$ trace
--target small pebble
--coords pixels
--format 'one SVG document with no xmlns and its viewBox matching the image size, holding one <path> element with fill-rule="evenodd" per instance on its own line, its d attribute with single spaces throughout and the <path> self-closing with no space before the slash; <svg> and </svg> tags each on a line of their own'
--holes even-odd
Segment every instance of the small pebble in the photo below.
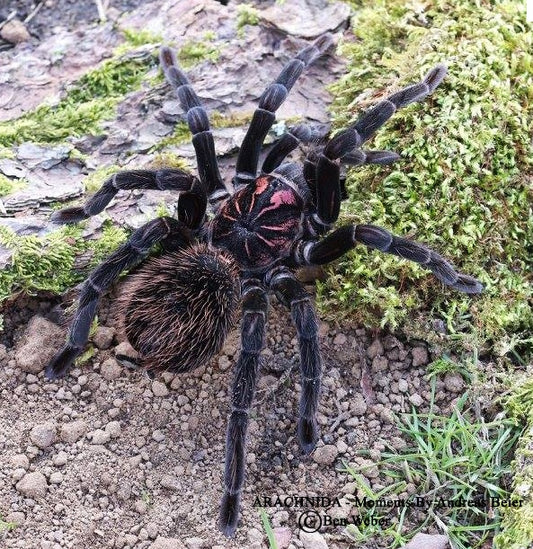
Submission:
<svg viewBox="0 0 533 549">
<path fill-rule="evenodd" d="M 84 436 L 87 431 L 87 425 L 85 421 L 81 420 L 75 420 L 75 421 L 62 425 L 60 429 L 60 437 L 63 442 L 72 443 L 77 441 Z"/>
<path fill-rule="evenodd" d="M 122 368 L 118 362 L 114 358 L 110 358 L 105 361 L 101 364 L 100 371 L 105 380 L 113 380 L 117 379 L 121 376 L 122 372 Z"/>
<path fill-rule="evenodd" d="M 457 372 L 449 372 L 445 375 L 444 382 L 446 390 L 454 393 L 458 393 L 463 391 L 465 385 L 463 377 Z"/>
<path fill-rule="evenodd" d="M 313 456 L 314 461 L 322 465 L 331 465 L 335 460 L 339 452 L 336 446 L 332 445 L 325 445 L 318 448 L 314 451 Z"/>
<path fill-rule="evenodd" d="M 46 496 L 47 486 L 47 482 L 45 476 L 39 472 L 34 472 L 28 473 L 16 484 L 16 489 L 27 497 L 34 498 L 40 498 Z"/>
<path fill-rule="evenodd" d="M 93 342 L 98 349 L 105 350 L 110 348 L 112 344 L 113 338 L 115 334 L 115 329 L 109 327 L 101 326 L 97 328 L 97 329 L 92 339 Z"/>
<path fill-rule="evenodd" d="M 32 429 L 30 433 L 30 439 L 34 445 L 41 449 L 45 449 L 51 446 L 55 442 L 56 438 L 56 427 L 55 423 L 48 422 L 41 424 L 35 425 Z"/>
<path fill-rule="evenodd" d="M 157 380 L 152 382 L 152 384 L 151 388 L 154 395 L 154 396 L 161 397 L 167 396 L 169 394 L 169 390 L 165 384 Z"/>
<path fill-rule="evenodd" d="M 111 437 L 109 433 L 101 429 L 96 430 L 92 432 L 92 437 L 91 444 L 96 444 L 101 445 L 105 444 L 109 441 Z"/>
</svg>

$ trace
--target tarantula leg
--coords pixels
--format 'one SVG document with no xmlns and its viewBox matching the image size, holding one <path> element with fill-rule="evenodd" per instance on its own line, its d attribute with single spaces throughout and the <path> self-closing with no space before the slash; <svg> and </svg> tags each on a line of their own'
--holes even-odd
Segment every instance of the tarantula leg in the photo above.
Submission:
<svg viewBox="0 0 533 549">
<path fill-rule="evenodd" d="M 190 235 L 189 230 L 184 223 L 169 217 L 162 217 L 151 221 L 135 231 L 127 242 L 121 246 L 104 261 L 93 270 L 83 285 L 81 290 L 78 307 L 70 327 L 66 344 L 47 366 L 45 372 L 47 378 L 52 379 L 63 377 L 68 371 L 74 361 L 82 352 L 87 342 L 90 328 L 100 297 L 106 292 L 122 271 L 130 268 L 135 265 L 147 255 L 153 245 L 166 239 L 172 239 L 175 247 L 179 243 L 184 246 L 190 242 Z"/>
<path fill-rule="evenodd" d="M 301 124 L 291 128 L 277 140 L 268 154 L 263 163 L 261 168 L 261 172 L 266 173 L 271 173 L 280 166 L 284 159 L 301 144 L 317 143 L 321 140 L 325 138 L 329 131 L 329 125 L 315 126 Z"/>
<path fill-rule="evenodd" d="M 451 264 L 435 251 L 417 242 L 396 236 L 381 227 L 370 225 L 351 225 L 339 228 L 319 242 L 307 242 L 301 247 L 297 262 L 301 264 L 311 264 L 318 265 L 328 263 L 338 258 L 351 249 L 358 243 L 362 243 L 368 247 L 398 256 L 415 262 L 430 270 L 441 282 L 459 291 L 470 294 L 482 293 L 483 285 L 473 277 L 457 272 Z"/>
<path fill-rule="evenodd" d="M 52 216 L 52 221 L 59 223 L 73 223 L 86 219 L 103 211 L 119 190 L 148 189 L 182 191 L 178 203 L 178 210 L 180 219 L 187 219 L 189 226 L 196 227 L 200 225 L 205 214 L 207 200 L 206 193 L 202 184 L 196 177 L 184 171 L 176 169 L 162 169 L 160 170 L 138 170 L 119 172 L 107 179 L 99 190 L 82 206 L 70 207 L 55 212 Z"/>
<path fill-rule="evenodd" d="M 297 54 L 296 58 L 287 63 L 277 78 L 264 92 L 260 98 L 258 107 L 255 111 L 252 120 L 242 144 L 237 158 L 235 184 L 245 184 L 256 178 L 259 155 L 264 140 L 275 119 L 275 112 L 283 103 L 292 87 L 305 68 L 323 54 L 330 46 L 332 42 L 331 34 L 325 34 L 319 38 L 311 45 L 305 48 Z"/>
<path fill-rule="evenodd" d="M 310 172 L 313 168 L 307 167 L 304 173 L 310 180 L 316 181 L 316 204 L 317 214 L 315 220 L 318 226 L 322 225 L 326 228 L 337 220 L 340 210 L 341 195 L 339 159 L 350 164 L 369 158 L 371 163 L 388 163 L 397 159 L 396 155 L 388 151 L 363 152 L 357 150 L 366 141 L 400 108 L 404 107 L 413 102 L 420 101 L 432 92 L 442 81 L 446 74 L 446 66 L 438 65 L 429 71 L 421 82 L 406 87 L 388 97 L 366 112 L 352 125 L 342 131 L 330 140 L 318 157 L 316 164 L 316 174 L 314 178 Z"/>
<path fill-rule="evenodd" d="M 318 406 L 322 372 L 322 361 L 318 341 L 318 321 L 309 295 L 288 269 L 282 269 L 275 272 L 270 279 L 270 286 L 282 303 L 290 308 L 293 321 L 297 331 L 300 350 L 300 363 L 302 390 L 300 400 L 299 412 L 298 435 L 301 448 L 307 454 L 311 453 L 315 448 L 318 438 L 318 427 L 316 417 Z"/>
<path fill-rule="evenodd" d="M 204 183 L 210 194 L 218 190 L 228 191 L 221 178 L 217 161 L 213 136 L 210 128 L 208 116 L 193 88 L 190 84 L 185 74 L 179 69 L 177 60 L 174 51 L 167 47 L 162 47 L 160 53 L 160 63 L 166 78 L 169 83 L 175 90 L 180 102 L 181 108 L 185 111 L 188 125 L 193 136 L 192 141 L 195 149 L 200 179 Z"/>
<path fill-rule="evenodd" d="M 225 492 L 222 500 L 219 525 L 221 530 L 226 536 L 231 537 L 235 532 L 239 516 L 241 493 L 245 475 L 245 448 L 248 423 L 248 413 L 254 396 L 260 357 L 260 353 L 264 346 L 266 319 L 268 300 L 266 292 L 254 278 L 243 281 L 242 290 L 242 301 L 243 318 L 241 326 L 242 346 L 235 373 L 232 392 L 232 407 L 227 432 L 225 471 Z"/>
</svg>

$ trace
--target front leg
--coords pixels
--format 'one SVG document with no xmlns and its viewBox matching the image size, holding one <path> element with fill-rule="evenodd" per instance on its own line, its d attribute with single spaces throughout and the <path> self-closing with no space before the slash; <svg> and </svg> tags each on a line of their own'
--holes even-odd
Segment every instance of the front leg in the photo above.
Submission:
<svg viewBox="0 0 533 549">
<path fill-rule="evenodd" d="M 459 291 L 470 294 L 482 293 L 483 285 L 473 277 L 457 272 L 451 264 L 439 254 L 433 250 L 417 242 L 394 235 L 385 229 L 374 225 L 349 225 L 337 229 L 320 241 L 301 242 L 295 252 L 294 258 L 296 263 L 300 265 L 322 265 L 338 259 L 358 243 L 362 243 L 368 247 L 413 261 L 430 270 L 443 283 Z"/>
<path fill-rule="evenodd" d="M 178 203 L 178 217 L 185 220 L 185 215 L 189 226 L 196 227 L 201 224 L 206 211 L 207 197 L 205 189 L 198 179 L 185 171 L 177 169 L 163 169 L 159 170 L 137 170 L 118 172 L 107 179 L 99 190 L 82 206 L 76 206 L 62 209 L 52 214 L 52 221 L 59 223 L 72 223 L 81 221 L 98 214 L 104 210 L 119 190 L 147 189 L 176 191 L 181 192 Z"/>
<path fill-rule="evenodd" d="M 173 247 L 187 245 L 190 241 L 189 229 L 181 222 L 169 217 L 163 217 L 151 221 L 135 231 L 127 242 L 121 246 L 102 263 L 93 270 L 84 284 L 81 291 L 78 307 L 69 330 L 67 342 L 60 352 L 53 358 L 44 371 L 47 378 L 52 379 L 63 377 L 68 372 L 74 361 L 83 351 L 88 340 L 90 327 L 95 315 L 97 306 L 100 298 L 118 278 L 121 272 L 132 267 L 141 261 L 149 252 L 152 246 L 166 239 L 173 240 Z"/>
</svg>

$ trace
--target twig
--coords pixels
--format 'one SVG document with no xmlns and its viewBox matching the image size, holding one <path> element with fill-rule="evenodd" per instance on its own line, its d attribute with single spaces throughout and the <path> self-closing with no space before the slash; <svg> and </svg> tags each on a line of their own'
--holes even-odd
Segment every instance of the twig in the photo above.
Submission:
<svg viewBox="0 0 533 549">
<path fill-rule="evenodd" d="M 5 20 L 0 23 L 0 29 L 7 23 L 16 17 L 17 13 L 17 10 L 13 10 L 8 16 Z"/>
<path fill-rule="evenodd" d="M 24 21 L 24 24 L 28 24 L 35 16 L 40 10 L 44 4 L 44 0 L 40 2 L 32 12 L 28 15 Z"/>
<path fill-rule="evenodd" d="M 99 16 L 100 21 L 105 22 L 106 20 L 106 11 L 109 5 L 109 0 L 95 0 Z"/>
</svg>

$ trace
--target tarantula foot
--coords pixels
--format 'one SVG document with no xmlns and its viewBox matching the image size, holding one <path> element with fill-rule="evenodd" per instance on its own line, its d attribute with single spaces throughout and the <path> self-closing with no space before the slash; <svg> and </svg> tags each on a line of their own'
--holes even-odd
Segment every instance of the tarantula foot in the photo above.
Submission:
<svg viewBox="0 0 533 549">
<path fill-rule="evenodd" d="M 233 537 L 238 523 L 240 504 L 240 493 L 235 494 L 225 493 L 222 500 L 219 523 L 219 527 L 220 529 L 226 537 Z"/>
<path fill-rule="evenodd" d="M 68 346 L 63 349 L 50 361 L 45 370 L 45 377 L 51 380 L 58 379 L 64 377 L 77 357 L 80 351 L 79 349 Z"/>
<path fill-rule="evenodd" d="M 54 213 L 51 217 L 52 222 L 57 223 L 73 223 L 81 221 L 87 219 L 89 215 L 87 215 L 82 207 L 72 207 L 68 208 L 65 208 Z"/>
<path fill-rule="evenodd" d="M 468 275 L 463 274 L 459 274 L 457 281 L 453 284 L 451 284 L 451 287 L 459 291 L 469 294 L 478 294 L 482 292 L 484 288 L 482 284 L 476 279 Z"/>
<path fill-rule="evenodd" d="M 318 429 L 316 419 L 311 419 L 301 418 L 298 424 L 298 435 L 300 446 L 303 452 L 307 455 L 311 453 L 315 448 L 319 437 L 318 433 Z"/>
</svg>

